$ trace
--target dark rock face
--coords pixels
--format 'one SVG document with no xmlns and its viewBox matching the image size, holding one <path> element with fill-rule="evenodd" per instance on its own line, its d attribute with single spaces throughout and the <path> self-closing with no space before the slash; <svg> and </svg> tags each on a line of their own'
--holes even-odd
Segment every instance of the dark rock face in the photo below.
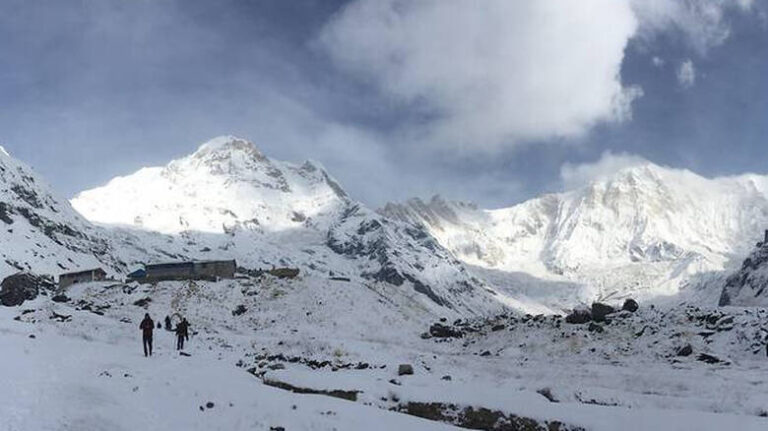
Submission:
<svg viewBox="0 0 768 431">
<path fill-rule="evenodd" d="M 583 324 L 592 321 L 592 313 L 588 310 L 575 310 L 565 318 L 566 323 L 573 324 Z"/>
<path fill-rule="evenodd" d="M 235 316 L 239 316 L 243 314 L 247 311 L 247 308 L 243 305 L 241 304 L 237 306 L 235 310 L 232 311 L 232 315 Z"/>
<path fill-rule="evenodd" d="M 758 243 L 756 248 L 749 257 L 745 259 L 740 270 L 728 277 L 722 290 L 719 302 L 720 306 L 734 305 L 751 306 L 768 306 L 768 265 L 768 241 Z"/>
<path fill-rule="evenodd" d="M 18 273 L 5 278 L 0 285 L 0 304 L 7 306 L 18 306 L 22 304 L 26 301 L 35 299 L 42 289 L 50 289 L 54 286 L 50 281 L 43 277 L 34 275 L 29 273 Z"/>
<path fill-rule="evenodd" d="M 592 319 L 596 322 L 603 322 L 608 314 L 615 312 L 614 308 L 605 304 L 596 302 L 592 304 L 592 311 L 591 309 Z"/>
<path fill-rule="evenodd" d="M 630 299 L 626 299 L 622 307 L 623 312 L 624 311 L 628 311 L 633 313 L 637 311 L 639 308 L 639 304 L 634 299 L 628 298 Z"/>
<path fill-rule="evenodd" d="M 398 368 L 398 375 L 401 376 L 408 375 L 412 375 L 414 374 L 414 370 L 412 365 L 408 364 L 400 364 Z"/>
</svg>

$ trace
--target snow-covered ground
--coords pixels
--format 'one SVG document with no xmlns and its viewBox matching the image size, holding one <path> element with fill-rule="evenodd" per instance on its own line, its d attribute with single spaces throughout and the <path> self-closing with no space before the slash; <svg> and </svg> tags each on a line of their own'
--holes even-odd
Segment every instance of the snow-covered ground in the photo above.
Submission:
<svg viewBox="0 0 768 431">
<path fill-rule="evenodd" d="M 283 426 L 286 430 L 377 429 L 450 429 L 449 425 L 394 412 L 416 402 L 488 409 L 543 423 L 555 421 L 589 430 L 661 430 L 763 430 L 768 426 L 768 383 L 768 360 L 759 338 L 768 323 L 767 311 L 733 308 L 704 310 L 682 305 L 663 309 L 646 307 L 634 314 L 623 313 L 599 332 L 549 316 L 508 315 L 466 323 L 471 330 L 461 339 L 422 338 L 422 334 L 442 316 L 387 299 L 386 284 L 363 286 L 343 282 L 320 284 L 310 280 L 280 280 L 267 276 L 256 279 L 194 284 L 171 282 L 143 286 L 102 283 L 75 285 L 67 293 L 71 301 L 57 304 L 44 296 L 15 308 L 0 308 L 0 340 L 4 372 L 0 374 L 0 412 L 4 429 L 98 430 L 105 429 L 266 429 Z M 174 335 L 162 329 L 155 332 L 155 356 L 143 358 L 138 323 L 146 310 L 157 320 L 179 312 L 191 321 L 193 334 L 183 357 L 173 351 Z M 299 395 L 261 382 L 317 391 L 346 391 L 358 393 L 356 402 L 315 394 Z M 397 376 L 399 364 L 412 364 L 415 375 Z M 727 362 L 711 364 L 696 359 L 702 352 Z M 694 353 L 681 358 L 675 351 L 688 343 Z M 149 297 L 146 308 L 133 303 Z M 237 304 L 246 307 L 242 314 L 233 312 Z M 72 318 L 51 319 L 54 313 Z"/>
</svg>

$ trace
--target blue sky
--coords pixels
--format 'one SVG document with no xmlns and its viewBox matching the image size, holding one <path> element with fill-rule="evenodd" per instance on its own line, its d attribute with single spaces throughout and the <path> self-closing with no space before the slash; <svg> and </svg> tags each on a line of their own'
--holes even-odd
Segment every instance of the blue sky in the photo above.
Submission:
<svg viewBox="0 0 768 431">
<path fill-rule="evenodd" d="M 67 197 L 144 166 L 160 165 L 191 152 L 205 140 L 227 133 L 251 139 L 270 157 L 298 161 L 310 158 L 321 161 L 355 198 L 373 205 L 435 193 L 492 207 L 507 205 L 566 186 L 563 173 L 575 166 L 613 167 L 643 159 L 712 176 L 748 172 L 768 173 L 768 25 L 766 0 L 585 0 L 577 3 L 560 0 L 416 1 L 391 0 L 197 1 L 31 1 L 0 0 L 0 145 L 33 167 Z"/>
</svg>

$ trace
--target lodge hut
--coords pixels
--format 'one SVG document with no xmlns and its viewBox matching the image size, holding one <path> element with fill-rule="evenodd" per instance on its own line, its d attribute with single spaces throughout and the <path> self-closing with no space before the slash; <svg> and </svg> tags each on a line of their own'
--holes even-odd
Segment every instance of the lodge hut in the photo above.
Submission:
<svg viewBox="0 0 768 431">
<path fill-rule="evenodd" d="M 143 271 L 139 270 L 131 274 L 128 278 L 144 282 L 171 281 L 178 280 L 206 280 L 229 279 L 234 278 L 237 266 L 235 260 L 212 260 L 208 261 L 197 261 L 177 262 L 146 265 Z"/>
<path fill-rule="evenodd" d="M 100 268 L 91 269 L 82 271 L 67 273 L 62 273 L 59 277 L 59 288 L 65 288 L 74 284 L 81 283 L 98 281 L 102 281 L 106 279 L 106 272 Z"/>
</svg>

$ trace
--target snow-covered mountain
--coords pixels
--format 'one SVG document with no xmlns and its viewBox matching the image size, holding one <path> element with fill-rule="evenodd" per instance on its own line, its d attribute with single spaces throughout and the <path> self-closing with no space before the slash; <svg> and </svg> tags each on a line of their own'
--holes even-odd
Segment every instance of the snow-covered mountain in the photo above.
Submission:
<svg viewBox="0 0 768 431">
<path fill-rule="evenodd" d="M 171 162 L 163 167 L 144 168 L 131 175 L 114 179 L 102 187 L 80 193 L 72 201 L 73 206 L 92 222 L 148 234 L 153 232 L 171 235 L 176 239 L 176 248 L 185 247 L 179 254 L 200 258 L 235 258 L 241 266 L 254 269 L 276 266 L 296 266 L 316 277 L 345 277 L 359 283 L 386 283 L 412 293 L 419 304 L 430 309 L 445 309 L 459 312 L 480 313 L 500 308 L 501 304 L 482 280 L 472 276 L 466 268 L 424 230 L 401 222 L 389 220 L 348 197 L 340 185 L 318 163 L 307 161 L 300 165 L 272 160 L 260 152 L 253 143 L 233 136 L 224 136 L 205 143 L 193 154 Z"/>
<path fill-rule="evenodd" d="M 722 271 L 740 261 L 768 224 L 768 177 L 753 175 L 708 179 L 687 171 L 646 164 L 625 169 L 580 189 L 540 197 L 509 208 L 485 211 L 469 204 L 449 202 L 437 197 L 428 202 L 413 198 L 403 204 L 389 204 L 379 212 L 389 217 L 425 226 L 435 238 L 464 262 L 488 270 L 526 273 L 545 280 L 565 280 L 581 284 L 584 299 L 591 300 L 612 295 L 635 295 L 644 296 L 674 294 L 682 287 L 710 272 Z"/>
<path fill-rule="evenodd" d="M 223 136 L 205 143 L 194 153 L 162 167 L 145 168 L 129 176 L 116 178 L 103 187 L 83 192 L 72 200 L 73 206 L 89 220 L 101 223 L 127 225 L 174 235 L 186 231 L 223 233 L 242 228 L 247 230 L 275 232 L 304 228 L 324 229 L 349 200 L 338 184 L 318 164 L 308 161 L 300 166 L 271 160 L 265 156 L 250 142 L 231 136 Z"/>
<path fill-rule="evenodd" d="M 63 272 L 102 267 L 111 275 L 124 273 L 140 262 L 186 257 L 189 253 L 183 245 L 176 244 L 169 236 L 119 229 L 108 230 L 95 226 L 74 210 L 68 201 L 58 196 L 52 188 L 28 166 L 12 157 L 0 146 L 0 279 L 18 271 L 28 271 L 54 276 Z"/>
</svg>

